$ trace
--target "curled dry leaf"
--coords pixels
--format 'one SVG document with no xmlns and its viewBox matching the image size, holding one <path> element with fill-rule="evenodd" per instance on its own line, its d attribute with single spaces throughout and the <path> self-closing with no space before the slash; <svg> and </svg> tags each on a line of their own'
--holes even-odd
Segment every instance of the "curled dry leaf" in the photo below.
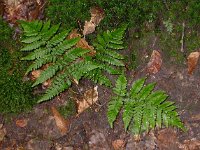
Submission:
<svg viewBox="0 0 200 150">
<path fill-rule="evenodd" d="M 77 102 L 78 108 L 78 114 L 82 113 L 82 112 L 91 106 L 95 103 L 97 102 L 98 98 L 98 92 L 97 90 L 98 86 L 97 86 L 93 88 L 88 90 L 85 92 L 82 100 L 78 100 Z"/>
<path fill-rule="evenodd" d="M 23 128 L 27 126 L 28 120 L 26 119 L 18 119 L 20 120 L 16 120 L 16 125 L 19 127 Z"/>
<path fill-rule="evenodd" d="M 6 130 L 3 126 L 3 124 L 0 124 L 0 142 L 3 141 L 4 138 L 6 134 Z"/>
<path fill-rule="evenodd" d="M 153 50 L 149 63 L 147 65 L 147 69 L 148 73 L 152 74 L 156 74 L 160 69 L 162 64 L 162 60 L 161 55 L 157 50 Z"/>
<path fill-rule="evenodd" d="M 198 52 L 194 52 L 190 53 L 191 54 L 187 57 L 188 63 L 187 61 L 188 65 L 188 74 L 190 74 L 191 75 L 196 67 L 199 59 L 200 53 Z"/>
<path fill-rule="evenodd" d="M 87 41 L 83 38 L 82 38 L 77 42 L 76 47 L 79 48 L 86 49 L 90 50 L 90 53 L 88 53 L 92 56 L 95 55 L 96 51 L 95 52 L 94 47 L 89 45 Z M 81 34 L 78 33 L 77 29 L 74 30 L 69 34 L 68 39 L 76 38 L 77 37 L 81 37 Z"/>
<path fill-rule="evenodd" d="M 90 22 L 86 21 L 85 22 L 83 33 L 84 36 L 88 34 L 90 34 L 94 32 L 95 30 L 96 25 L 92 22 L 88 21 Z"/>
<path fill-rule="evenodd" d="M 125 143 L 125 141 L 120 139 L 119 139 L 117 140 L 116 140 L 112 142 L 112 147 L 113 145 L 114 150 L 120 150 L 124 149 Z"/>
<path fill-rule="evenodd" d="M 90 9 L 91 17 L 90 21 L 85 21 L 85 23 L 83 33 L 84 36 L 88 34 L 93 33 L 95 31 L 95 27 L 98 26 L 102 19 L 104 18 L 105 14 L 103 9 L 99 7 L 93 7 Z"/>
<path fill-rule="evenodd" d="M 69 121 L 68 120 L 64 120 L 66 119 L 58 112 L 56 108 L 52 106 L 51 109 L 52 112 L 57 126 L 61 133 L 62 135 L 63 133 L 63 135 L 67 133 L 68 129 Z"/>
</svg>

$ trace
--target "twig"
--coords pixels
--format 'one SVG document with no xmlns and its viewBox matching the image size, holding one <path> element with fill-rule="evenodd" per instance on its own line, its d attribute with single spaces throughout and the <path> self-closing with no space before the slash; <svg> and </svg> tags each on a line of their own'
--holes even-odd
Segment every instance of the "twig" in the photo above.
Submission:
<svg viewBox="0 0 200 150">
<path fill-rule="evenodd" d="M 181 44 L 181 52 L 184 53 L 184 43 L 185 29 L 185 22 L 183 22 L 182 25 L 182 31 Z"/>
</svg>

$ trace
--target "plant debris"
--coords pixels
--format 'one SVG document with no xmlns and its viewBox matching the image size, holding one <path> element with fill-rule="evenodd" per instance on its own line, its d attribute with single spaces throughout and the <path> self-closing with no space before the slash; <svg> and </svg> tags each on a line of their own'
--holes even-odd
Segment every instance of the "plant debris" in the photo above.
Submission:
<svg viewBox="0 0 200 150">
<path fill-rule="evenodd" d="M 200 53 L 198 52 L 192 52 L 192 54 L 191 52 L 187 58 L 188 62 L 187 61 L 188 65 L 188 74 L 190 74 L 191 75 L 196 67 L 199 59 Z"/>
<path fill-rule="evenodd" d="M 151 74 L 155 74 L 161 69 L 162 61 L 161 55 L 157 50 L 153 50 L 150 60 L 147 65 L 147 72 Z"/>
<path fill-rule="evenodd" d="M 82 113 L 84 111 L 88 108 L 92 106 L 93 104 L 97 102 L 98 98 L 98 92 L 97 90 L 98 86 L 93 87 L 95 88 L 90 89 L 85 92 L 82 100 L 78 100 L 77 102 L 78 108 L 78 114 Z"/>
</svg>

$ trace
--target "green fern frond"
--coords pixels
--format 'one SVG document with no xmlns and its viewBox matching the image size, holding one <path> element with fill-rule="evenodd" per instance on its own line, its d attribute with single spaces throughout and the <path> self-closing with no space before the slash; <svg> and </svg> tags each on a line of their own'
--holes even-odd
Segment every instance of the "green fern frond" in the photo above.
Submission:
<svg viewBox="0 0 200 150">
<path fill-rule="evenodd" d="M 167 101 L 165 100 L 169 97 L 168 96 L 164 91 L 153 91 L 154 87 L 155 87 L 155 83 L 151 83 L 146 85 L 144 85 L 146 78 L 144 78 L 137 80 L 133 83 L 129 92 L 128 93 L 126 89 L 127 83 L 126 79 L 124 75 L 120 75 L 116 82 L 116 86 L 117 87 L 113 88 L 113 92 L 122 100 L 123 99 L 122 105 L 123 106 L 119 107 L 123 109 L 123 118 L 124 126 L 125 130 L 130 129 L 134 134 L 138 135 L 145 131 L 149 132 L 148 131 L 157 127 L 161 128 L 164 124 L 165 127 L 174 126 L 182 129 L 185 130 L 185 128 L 179 117 L 177 112 L 176 111 L 176 107 L 173 102 Z M 116 118 L 116 114 L 120 113 L 119 112 L 119 108 L 118 106 L 115 110 L 113 105 L 108 105 L 108 113 L 109 111 L 108 120 L 109 124 L 113 127 L 113 122 L 114 122 Z M 115 102 L 116 101 L 111 100 L 111 104 Z M 109 108 L 112 107 L 111 109 Z"/>
<path fill-rule="evenodd" d="M 127 81 L 124 75 L 120 75 L 117 80 L 116 83 L 115 87 L 113 88 L 113 92 L 117 95 L 122 97 L 126 96 L 127 91 L 126 87 L 127 89 Z"/>
<path fill-rule="evenodd" d="M 46 101 L 56 96 L 62 92 L 67 89 L 71 86 L 71 81 L 67 78 L 66 77 L 64 74 L 60 74 L 60 75 L 56 77 L 53 81 L 52 85 L 47 89 L 45 93 L 42 97 L 42 98 L 39 99 L 38 102 L 39 103 Z"/>
<path fill-rule="evenodd" d="M 39 77 L 32 86 L 33 87 L 39 84 L 44 82 L 49 79 L 53 77 L 60 68 L 60 66 L 56 64 L 49 66 L 46 70 L 42 71 L 41 75 Z"/>
<path fill-rule="evenodd" d="M 107 114 L 109 125 L 110 123 L 111 128 L 113 128 L 113 122 L 116 120 L 117 116 L 118 115 L 120 110 L 123 105 L 123 101 L 122 101 L 121 97 L 115 97 L 109 102 L 108 106 L 108 110 Z"/>
<path fill-rule="evenodd" d="M 98 36 L 95 48 L 96 52 L 95 56 L 90 56 L 89 54 L 91 50 L 78 48 L 76 47 L 77 43 L 80 39 L 80 37 L 71 39 L 66 38 L 71 30 L 61 31 L 63 32 L 58 32 L 59 30 L 60 24 L 55 25 L 51 25 L 50 20 L 44 23 L 41 21 L 26 22 L 22 21 L 21 25 L 24 32 L 23 39 L 21 40 L 24 46 L 20 51 L 26 51 L 27 55 L 21 59 L 24 60 L 31 60 L 32 64 L 28 68 L 26 72 L 27 74 L 33 70 L 40 69 L 44 65 L 48 64 L 48 68 L 42 71 L 41 75 L 37 79 L 33 85 L 34 86 L 45 82 L 46 80 L 51 79 L 53 83 L 52 86 L 47 89 L 45 94 L 43 98 L 39 102 L 47 100 L 52 98 L 57 95 L 64 90 L 68 88 L 74 80 L 78 81 L 83 77 L 88 78 L 94 81 L 94 82 L 108 86 L 112 85 L 110 80 L 103 74 L 106 72 L 110 74 L 120 74 L 122 69 L 120 67 L 124 67 L 124 63 L 121 61 L 125 58 L 115 50 L 123 48 L 123 36 L 126 28 L 117 29 L 113 31 L 104 32 L 103 35 Z M 63 76 L 63 83 L 58 83 L 62 80 L 59 76 Z M 63 84 L 65 79 L 68 83 L 70 80 L 70 84 Z"/>
<path fill-rule="evenodd" d="M 112 86 L 111 82 L 106 76 L 102 74 L 102 71 L 98 68 L 96 69 L 95 69 L 91 71 L 90 71 L 84 75 L 84 77 L 91 80 L 95 83 L 99 83 L 100 85 L 104 85 L 108 87 L 111 87 Z"/>
</svg>

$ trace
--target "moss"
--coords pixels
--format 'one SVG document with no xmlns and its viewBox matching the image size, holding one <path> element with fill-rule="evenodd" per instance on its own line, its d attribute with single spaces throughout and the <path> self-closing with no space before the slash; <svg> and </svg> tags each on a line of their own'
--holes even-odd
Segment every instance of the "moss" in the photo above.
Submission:
<svg viewBox="0 0 200 150">
<path fill-rule="evenodd" d="M 25 82 L 22 80 L 25 72 L 24 68 L 25 68 L 26 64 L 25 63 L 20 61 L 21 53 L 19 50 L 20 45 L 16 41 L 12 40 L 12 31 L 5 22 L 4 23 L 1 18 L 0 23 L 1 28 L 0 45 L 1 45 L 0 50 L 0 71 L 1 69 L 0 78 L 0 106 L 1 104 L 0 111 L 2 113 L 17 113 L 28 110 L 34 105 L 35 101 L 31 93 L 32 93 L 31 88 L 31 83 Z"/>
<path fill-rule="evenodd" d="M 69 99 L 65 105 L 64 106 L 60 106 L 59 108 L 59 112 L 62 113 L 60 114 L 66 118 L 70 117 L 71 116 L 76 114 L 76 105 L 74 101 L 70 99 Z"/>
</svg>

